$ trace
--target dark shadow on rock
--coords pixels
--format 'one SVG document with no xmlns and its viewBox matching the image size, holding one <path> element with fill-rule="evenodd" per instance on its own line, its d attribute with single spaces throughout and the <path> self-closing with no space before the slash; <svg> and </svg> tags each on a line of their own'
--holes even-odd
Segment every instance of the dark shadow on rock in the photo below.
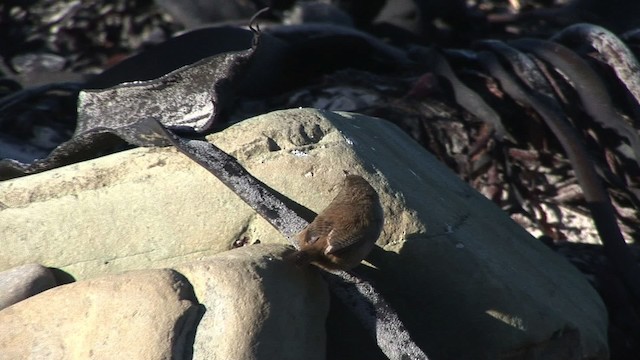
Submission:
<svg viewBox="0 0 640 360">
<path fill-rule="evenodd" d="M 425 235 L 418 235 L 407 240 L 399 254 L 385 250 L 376 246 L 367 259 L 374 267 L 360 266 L 355 270 L 364 279 L 370 281 L 397 313 L 415 342 L 430 358 L 439 359 L 466 358 L 469 354 L 469 349 L 486 349 L 486 336 L 478 336 L 479 329 L 492 329 L 492 336 L 498 338 L 510 338 L 521 331 L 498 320 L 487 313 L 490 308 L 489 297 L 473 291 L 474 287 L 469 285 L 469 293 L 455 293 L 451 290 L 460 289 L 451 282 L 471 281 L 463 278 L 473 278 L 475 274 L 457 273 L 456 263 L 462 259 L 447 258 L 452 267 L 445 273 L 439 273 L 420 255 L 430 251 L 432 260 L 441 251 L 443 258 L 450 255 L 435 242 Z M 485 291 L 491 291 L 490 285 L 482 284 L 476 288 Z M 358 353 L 351 359 L 368 359 L 366 355 L 362 356 Z M 478 359 L 486 358 L 487 354 L 477 354 Z M 359 330 L 366 336 L 363 330 Z"/>
<path fill-rule="evenodd" d="M 194 316 L 194 319 L 192 320 L 193 326 L 191 330 L 186 332 L 184 342 L 184 353 L 182 358 L 186 360 L 193 358 L 195 339 L 199 323 L 200 323 L 206 312 L 206 307 L 202 304 L 197 304 L 197 312 Z"/>
<path fill-rule="evenodd" d="M 76 281 L 76 279 L 70 274 L 58 268 L 54 268 L 50 267 L 48 268 L 53 275 L 55 279 L 57 285 L 62 285 L 72 283 Z"/>
<path fill-rule="evenodd" d="M 197 297 L 193 286 L 187 277 L 178 271 L 172 270 L 180 285 L 178 286 L 179 296 L 181 300 L 188 300 L 193 302 L 193 307 L 179 319 L 175 326 L 176 332 L 176 336 L 172 350 L 173 358 L 188 359 L 193 359 L 195 340 L 198 326 L 206 312 L 206 308 Z"/>
<path fill-rule="evenodd" d="M 330 308 L 326 322 L 327 340 L 327 359 L 334 360 L 356 360 L 360 359 L 373 360 L 384 360 L 388 358 L 381 351 L 374 340 L 367 332 L 361 322 L 351 310 L 342 303 L 342 301 L 331 294 Z"/>
</svg>

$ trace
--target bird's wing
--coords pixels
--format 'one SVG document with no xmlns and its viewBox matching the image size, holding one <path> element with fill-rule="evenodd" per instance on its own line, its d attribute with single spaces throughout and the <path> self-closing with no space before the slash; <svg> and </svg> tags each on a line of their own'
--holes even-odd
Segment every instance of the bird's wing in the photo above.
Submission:
<svg viewBox="0 0 640 360">
<path fill-rule="evenodd" d="M 307 228 L 305 241 L 309 244 L 313 244 L 320 238 L 327 235 L 332 230 L 333 224 L 332 222 L 326 219 L 322 218 L 316 218 Z"/>
<path fill-rule="evenodd" d="M 328 245 L 325 249 L 324 254 L 332 254 L 344 249 L 358 242 L 362 239 L 362 235 L 358 236 L 352 231 L 336 231 L 334 228 L 329 234 L 327 239 Z"/>
</svg>

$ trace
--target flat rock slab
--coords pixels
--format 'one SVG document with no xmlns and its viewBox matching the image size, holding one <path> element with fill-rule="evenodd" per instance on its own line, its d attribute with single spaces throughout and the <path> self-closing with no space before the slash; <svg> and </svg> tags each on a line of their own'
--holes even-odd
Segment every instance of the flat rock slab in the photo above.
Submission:
<svg viewBox="0 0 640 360">
<path fill-rule="evenodd" d="M 205 311 L 198 327 L 194 344 L 193 359 L 240 359 L 249 360 L 268 359 L 295 360 L 299 359 L 326 360 L 326 342 L 325 323 L 329 306 L 329 295 L 326 285 L 314 268 L 301 268 L 282 260 L 283 254 L 292 251 L 283 245 L 276 244 L 247 246 L 216 255 L 207 260 L 178 266 L 176 270 L 186 276 L 194 286 L 195 292 Z"/>
<path fill-rule="evenodd" d="M 207 138 L 237 159 L 255 176 L 274 189 L 319 213 L 335 195 L 344 170 L 365 176 L 380 194 L 385 214 L 385 228 L 369 261 L 374 266 L 361 268 L 393 304 L 419 344 L 436 359 L 559 358 L 572 359 L 607 359 L 607 315 L 602 301 L 577 270 L 525 232 L 500 209 L 472 189 L 393 124 L 367 116 L 303 109 L 276 112 L 249 119 Z M 5 234 L 0 270 L 35 261 L 65 270 L 80 279 L 137 268 L 165 267 L 205 258 L 233 247 L 234 242 L 286 243 L 285 239 L 217 179 L 174 149 L 143 149 L 139 148 L 83 163 L 0 183 L 0 201 L 9 207 L 0 210 L 0 233 Z"/>
<path fill-rule="evenodd" d="M 193 334 L 199 314 L 192 288 L 182 276 L 171 270 L 144 270 L 88 280 L 56 287 L 13 305 L 0 312 L 0 358 L 5 359 L 186 359 L 190 353 Z"/>
</svg>

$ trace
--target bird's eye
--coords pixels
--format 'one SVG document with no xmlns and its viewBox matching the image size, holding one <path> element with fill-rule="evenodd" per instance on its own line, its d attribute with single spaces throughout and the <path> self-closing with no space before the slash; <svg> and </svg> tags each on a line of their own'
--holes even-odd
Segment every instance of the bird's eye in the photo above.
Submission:
<svg viewBox="0 0 640 360">
<path fill-rule="evenodd" d="M 315 236 L 311 236 L 307 241 L 307 243 L 311 244 L 317 241 L 320 237 L 320 235 L 313 235 Z"/>
</svg>

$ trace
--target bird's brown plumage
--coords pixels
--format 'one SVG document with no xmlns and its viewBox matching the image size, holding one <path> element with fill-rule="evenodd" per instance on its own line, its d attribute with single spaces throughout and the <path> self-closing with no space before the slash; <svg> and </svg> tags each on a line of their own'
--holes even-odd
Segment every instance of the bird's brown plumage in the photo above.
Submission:
<svg viewBox="0 0 640 360">
<path fill-rule="evenodd" d="M 335 269 L 348 270 L 356 266 L 369 254 L 381 232 L 383 221 L 383 213 L 377 193 L 365 179 L 358 175 L 347 175 L 343 183 L 341 190 L 332 201 L 297 237 L 297 241 L 300 248 L 294 255 L 295 261 L 300 264 L 310 262 L 327 269 Z"/>
</svg>

